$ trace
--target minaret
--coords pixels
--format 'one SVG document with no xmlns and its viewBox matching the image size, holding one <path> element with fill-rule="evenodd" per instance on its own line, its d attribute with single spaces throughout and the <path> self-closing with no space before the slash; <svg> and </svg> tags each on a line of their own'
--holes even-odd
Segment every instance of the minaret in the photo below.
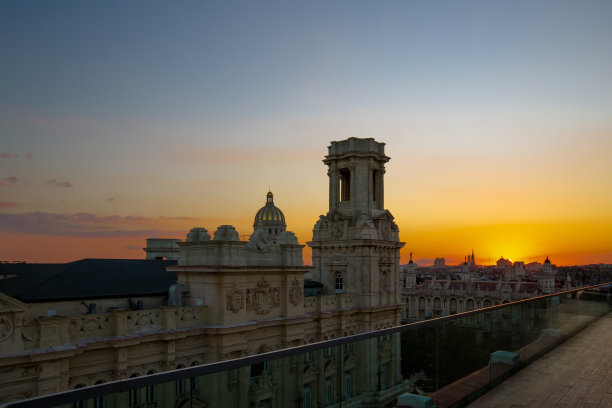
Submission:
<svg viewBox="0 0 612 408">
<path fill-rule="evenodd" d="M 547 257 L 543 265 L 543 269 L 541 274 L 539 278 L 539 288 L 542 293 L 553 293 L 555 290 L 555 281 L 554 276 L 555 274 L 552 268 L 552 265 L 547 255 Z"/>
</svg>

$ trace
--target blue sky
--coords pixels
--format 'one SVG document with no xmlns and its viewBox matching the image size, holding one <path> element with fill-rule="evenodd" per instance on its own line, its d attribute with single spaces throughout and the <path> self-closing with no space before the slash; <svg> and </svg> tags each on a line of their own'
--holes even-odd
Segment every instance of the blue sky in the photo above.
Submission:
<svg viewBox="0 0 612 408">
<path fill-rule="evenodd" d="M 5 213 L 95 214 L 103 219 L 108 216 L 184 216 L 234 220 L 248 234 L 249 222 L 269 185 L 298 222 L 297 234 L 304 243 L 317 216 L 326 211 L 326 174 L 320 161 L 330 140 L 370 136 L 387 143 L 389 156 L 387 203 L 412 241 L 419 242 L 418 231 L 445 226 L 502 222 L 577 222 L 586 218 L 609 225 L 612 197 L 607 188 L 612 171 L 608 158 L 612 145 L 612 3 L 607 1 L 317 2 L 146 2 L 14 1 L 0 3 L 0 150 L 12 156 L 0 160 L 2 208 Z"/>
</svg>

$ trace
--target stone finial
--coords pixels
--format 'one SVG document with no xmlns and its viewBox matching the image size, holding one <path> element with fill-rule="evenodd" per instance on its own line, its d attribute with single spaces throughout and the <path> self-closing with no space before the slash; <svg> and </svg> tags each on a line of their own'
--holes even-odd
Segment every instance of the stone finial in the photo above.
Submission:
<svg viewBox="0 0 612 408">
<path fill-rule="evenodd" d="M 209 241 L 211 239 L 210 235 L 207 230 L 207 229 L 199 227 L 195 227 L 190 230 L 186 237 L 186 242 L 190 242 Z"/>
<path fill-rule="evenodd" d="M 230 225 L 222 225 L 215 231 L 213 240 L 218 241 L 239 241 L 239 236 L 234 226 Z"/>
</svg>

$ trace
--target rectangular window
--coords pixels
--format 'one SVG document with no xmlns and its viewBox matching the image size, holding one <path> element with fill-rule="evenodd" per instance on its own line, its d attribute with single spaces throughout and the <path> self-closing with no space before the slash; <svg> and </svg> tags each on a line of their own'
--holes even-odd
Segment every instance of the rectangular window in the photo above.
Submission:
<svg viewBox="0 0 612 408">
<path fill-rule="evenodd" d="M 311 388 L 310 384 L 304 386 L 303 395 L 303 408 L 311 408 L 312 406 L 312 401 Z"/>
<path fill-rule="evenodd" d="M 180 396 L 184 393 L 185 389 L 185 380 L 183 379 L 179 379 L 181 380 L 176 380 L 175 385 L 175 390 L 176 396 Z"/>
<path fill-rule="evenodd" d="M 266 360 L 266 362 L 259 363 L 257 364 L 251 365 L 251 378 L 259 376 L 265 372 L 269 371 L 269 364 Z"/>
<path fill-rule="evenodd" d="M 94 399 L 94 408 L 104 408 L 105 404 L 104 403 L 104 398 L 103 396 L 99 396 Z"/>
<path fill-rule="evenodd" d="M 128 404 L 129 408 L 134 408 L 138 406 L 138 394 L 139 390 L 137 389 L 133 389 L 129 391 L 128 396 Z"/>
<path fill-rule="evenodd" d="M 352 376 L 351 371 L 349 371 L 345 373 L 345 399 L 349 399 L 352 398 Z"/>
<path fill-rule="evenodd" d="M 386 363 L 381 366 L 381 381 L 381 390 L 386 390 L 388 387 L 387 376 L 388 378 L 388 363 Z"/>
<path fill-rule="evenodd" d="M 332 378 L 331 376 L 326 378 L 325 383 L 325 402 L 326 406 L 330 406 L 332 405 L 334 400 L 333 391 L 333 376 Z"/>
<path fill-rule="evenodd" d="M 350 201 L 350 192 L 351 174 L 350 169 L 344 168 L 339 170 L 340 192 L 340 201 Z"/>
<path fill-rule="evenodd" d="M 146 387 L 146 397 L 147 403 L 151 403 L 155 402 L 155 386 L 153 385 Z"/>
</svg>

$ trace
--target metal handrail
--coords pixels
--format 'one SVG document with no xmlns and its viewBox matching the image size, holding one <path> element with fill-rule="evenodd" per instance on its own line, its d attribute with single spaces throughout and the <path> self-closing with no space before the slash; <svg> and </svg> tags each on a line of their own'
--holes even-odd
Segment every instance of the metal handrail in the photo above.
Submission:
<svg viewBox="0 0 612 408">
<path fill-rule="evenodd" d="M 389 328 L 347 336 L 335 339 L 297 346 L 250 356 L 168 371 L 95 385 L 32 398 L 0 405 L 0 408 L 30 408 L 56 406 L 80 400 L 90 399 L 103 395 L 126 392 L 131 390 L 173 381 L 206 375 L 279 359 L 290 356 L 343 345 L 384 335 L 431 326 L 478 314 L 489 312 L 519 304 L 526 303 L 557 296 L 571 294 L 612 284 L 612 282 L 608 282 L 540 296 L 474 310 L 422 321 L 404 324 Z"/>
</svg>

